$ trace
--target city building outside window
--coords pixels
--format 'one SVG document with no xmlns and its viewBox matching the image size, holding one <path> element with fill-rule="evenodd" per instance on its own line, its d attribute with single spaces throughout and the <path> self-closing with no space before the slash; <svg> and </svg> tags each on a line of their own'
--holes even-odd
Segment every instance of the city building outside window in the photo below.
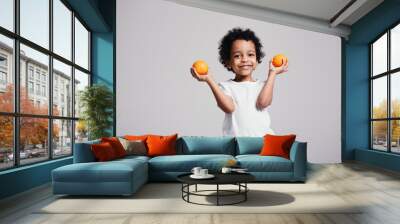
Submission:
<svg viewBox="0 0 400 224">
<path fill-rule="evenodd" d="M 7 75 L 4 71 L 0 71 L 0 84 L 5 85 L 7 84 Z"/>
<path fill-rule="evenodd" d="M 46 96 L 46 86 L 42 86 L 42 96 Z"/>
<path fill-rule="evenodd" d="M 7 67 L 7 59 L 5 55 L 0 54 L 0 67 L 5 67 L 3 68 Z"/>
<path fill-rule="evenodd" d="M 39 81 L 40 81 L 40 70 L 37 69 L 36 72 L 36 80 Z"/>
<path fill-rule="evenodd" d="M 7 84 L 7 56 L 3 54 L 0 54 L 0 91 L 4 92 L 6 90 Z"/>
<path fill-rule="evenodd" d="M 32 66 L 29 66 L 29 72 L 28 70 L 29 78 L 29 79 L 33 80 L 34 78 L 34 71 Z"/>
<path fill-rule="evenodd" d="M 36 84 L 36 95 L 40 95 L 41 93 L 40 88 L 40 84 Z"/>
<path fill-rule="evenodd" d="M 29 94 L 33 94 L 34 92 L 34 85 L 32 81 L 29 81 L 28 84 Z"/>
</svg>

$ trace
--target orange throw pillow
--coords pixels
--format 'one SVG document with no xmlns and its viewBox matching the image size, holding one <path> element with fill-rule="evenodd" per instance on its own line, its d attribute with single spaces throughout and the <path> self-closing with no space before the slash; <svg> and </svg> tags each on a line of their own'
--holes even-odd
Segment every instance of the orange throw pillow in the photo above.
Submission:
<svg viewBox="0 0 400 224">
<path fill-rule="evenodd" d="M 137 136 L 131 135 L 126 135 L 123 137 L 127 140 L 134 141 L 140 140 L 144 142 L 145 142 L 148 136 L 148 135 Z"/>
<path fill-rule="evenodd" d="M 176 153 L 176 146 L 177 134 L 173 134 L 175 135 L 168 136 L 164 136 L 150 135 L 148 136 L 146 141 L 148 149 L 148 156 L 155 157 L 153 156 L 170 155 L 175 155 Z"/>
<path fill-rule="evenodd" d="M 91 149 L 97 161 L 101 161 L 99 162 L 105 161 L 109 161 L 117 158 L 117 157 L 113 148 L 111 144 L 107 142 L 102 142 L 104 143 L 94 144 L 91 145 Z"/>
<path fill-rule="evenodd" d="M 106 142 L 110 143 L 110 144 L 114 150 L 117 157 L 118 158 L 125 157 L 126 155 L 126 151 L 121 143 L 117 137 L 103 137 L 101 140 L 101 142 Z"/>
<path fill-rule="evenodd" d="M 296 135 L 291 134 L 293 135 L 278 136 L 266 134 L 264 137 L 264 142 L 263 147 L 260 153 L 260 155 L 265 156 L 278 156 L 290 159 L 290 149 L 295 140 L 296 136 Z"/>
</svg>

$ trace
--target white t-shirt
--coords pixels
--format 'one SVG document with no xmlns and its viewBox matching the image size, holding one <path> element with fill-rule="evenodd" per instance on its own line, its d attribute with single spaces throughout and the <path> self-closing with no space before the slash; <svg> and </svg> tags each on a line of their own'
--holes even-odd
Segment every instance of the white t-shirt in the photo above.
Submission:
<svg viewBox="0 0 400 224">
<path fill-rule="evenodd" d="M 249 136 L 260 137 L 266 134 L 274 134 L 274 133 L 270 126 L 271 124 L 270 117 L 267 107 L 261 110 L 257 110 L 256 103 L 259 94 L 265 82 L 259 81 L 260 80 L 252 81 L 236 82 L 231 79 L 220 83 L 219 85 L 224 93 L 232 98 L 234 103 L 235 109 L 233 113 L 225 113 L 225 118 L 223 124 L 223 136 Z"/>
</svg>

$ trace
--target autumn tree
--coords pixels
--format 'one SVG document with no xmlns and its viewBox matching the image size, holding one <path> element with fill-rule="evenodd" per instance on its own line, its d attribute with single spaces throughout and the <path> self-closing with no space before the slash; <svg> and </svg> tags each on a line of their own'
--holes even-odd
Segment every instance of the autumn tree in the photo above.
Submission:
<svg viewBox="0 0 400 224">
<path fill-rule="evenodd" d="M 20 120 L 20 149 L 24 149 L 26 145 L 33 145 L 42 144 L 43 146 L 46 144 L 48 137 L 48 118 L 43 118 L 21 117 Z M 46 104 L 46 106 L 34 105 L 33 101 L 29 100 L 29 96 L 24 87 L 20 87 L 20 107 L 21 113 L 26 114 L 35 114 L 46 115 L 48 112 L 48 108 Z M 11 116 L 0 116 L 0 124 L 2 128 L 0 130 L 0 146 L 4 148 L 12 148 L 13 144 L 13 121 Z M 0 111 L 7 112 L 13 112 L 14 101 L 13 94 L 13 85 L 8 85 L 5 93 L 0 93 Z M 53 138 L 57 138 L 59 135 L 59 129 L 55 124 L 53 127 Z M 59 113 L 56 109 L 55 113 Z"/>
<path fill-rule="evenodd" d="M 392 123 L 392 141 L 399 141 L 400 135 L 400 124 L 399 120 L 393 120 Z M 393 100 L 392 101 L 392 106 L 391 104 L 392 110 L 392 117 L 400 118 L 400 101 L 399 99 L 395 99 Z"/>
<path fill-rule="evenodd" d="M 3 148 L 12 148 L 13 144 L 13 121 L 12 117 L 8 116 L 0 116 L 0 147 Z M 0 93 L 0 111 L 5 112 L 13 112 L 13 105 L 14 107 L 13 98 L 13 87 L 12 85 L 8 85 L 5 92 L 4 93 Z"/>
<path fill-rule="evenodd" d="M 374 138 L 386 139 L 387 133 L 387 121 L 375 121 L 373 126 L 373 130 Z M 387 108 L 387 100 L 384 100 L 380 102 L 378 106 L 374 107 L 373 108 L 373 117 L 374 119 L 379 118 L 386 118 L 388 117 Z M 392 127 L 391 125 L 392 131 L 392 141 L 398 141 L 400 137 L 400 122 L 398 121 L 391 121 Z M 396 117 L 396 118 L 400 117 L 400 100 L 398 99 L 394 99 L 393 101 L 392 99 L 391 110 L 392 110 L 391 117 Z"/>
<path fill-rule="evenodd" d="M 87 126 L 85 120 L 78 120 L 76 124 L 76 133 L 79 141 L 82 141 L 87 135 Z"/>
</svg>

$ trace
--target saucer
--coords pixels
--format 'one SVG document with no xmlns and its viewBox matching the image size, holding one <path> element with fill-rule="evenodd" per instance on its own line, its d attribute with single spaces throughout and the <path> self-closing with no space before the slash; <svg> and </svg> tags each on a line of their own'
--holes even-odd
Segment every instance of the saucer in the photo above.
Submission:
<svg viewBox="0 0 400 224">
<path fill-rule="evenodd" d="M 215 176 L 211 174 L 203 175 L 196 175 L 192 174 L 191 176 L 190 174 L 190 178 L 197 179 L 210 179 L 215 177 Z"/>
<path fill-rule="evenodd" d="M 250 173 L 246 170 L 233 170 L 232 172 L 237 173 L 246 174 Z"/>
</svg>

